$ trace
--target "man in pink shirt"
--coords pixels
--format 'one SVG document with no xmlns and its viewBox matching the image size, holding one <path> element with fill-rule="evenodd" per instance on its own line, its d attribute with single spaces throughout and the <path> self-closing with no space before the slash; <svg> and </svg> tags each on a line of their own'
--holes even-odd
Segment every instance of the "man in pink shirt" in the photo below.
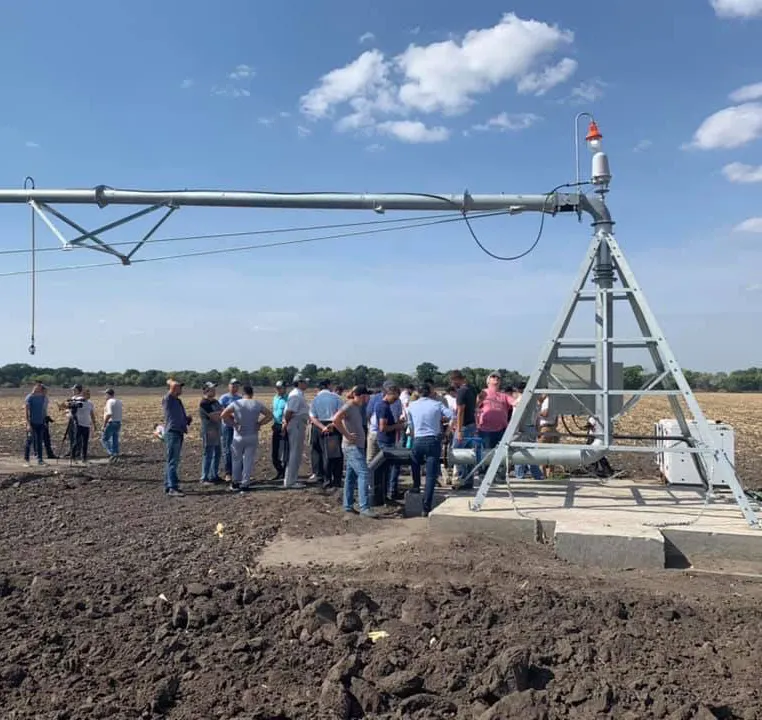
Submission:
<svg viewBox="0 0 762 720">
<path fill-rule="evenodd" d="M 490 374 L 487 380 L 487 388 L 481 392 L 478 403 L 477 422 L 478 436 L 482 439 L 484 452 L 494 448 L 500 441 L 509 423 L 515 402 L 513 394 L 500 391 L 501 375 L 496 371 Z"/>
</svg>

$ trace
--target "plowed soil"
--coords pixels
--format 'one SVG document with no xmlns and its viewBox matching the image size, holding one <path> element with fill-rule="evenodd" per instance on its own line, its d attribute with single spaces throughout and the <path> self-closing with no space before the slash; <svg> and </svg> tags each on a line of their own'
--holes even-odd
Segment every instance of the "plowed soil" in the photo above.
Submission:
<svg viewBox="0 0 762 720">
<path fill-rule="evenodd" d="M 243 496 L 198 485 L 198 446 L 191 444 L 184 459 L 185 498 L 166 498 L 161 489 L 161 446 L 133 438 L 123 465 L 76 468 L 62 462 L 35 474 L 16 472 L 0 477 L 0 715 L 3 719 L 74 720 L 89 718 L 253 719 L 258 718 L 463 718 L 532 720 L 542 718 L 668 718 L 673 719 L 762 718 L 762 584 L 750 578 L 685 574 L 677 571 L 610 573 L 567 566 L 553 558 L 549 547 L 512 545 L 477 537 L 443 537 L 429 532 L 426 519 L 403 519 L 398 508 L 386 508 L 378 521 L 344 516 L 337 495 L 318 490 L 284 491 L 263 481 L 259 490 Z M 265 457 L 256 468 L 261 480 L 273 475 Z M 0 444 L 8 448 L 19 439 L 5 435 Z"/>
</svg>

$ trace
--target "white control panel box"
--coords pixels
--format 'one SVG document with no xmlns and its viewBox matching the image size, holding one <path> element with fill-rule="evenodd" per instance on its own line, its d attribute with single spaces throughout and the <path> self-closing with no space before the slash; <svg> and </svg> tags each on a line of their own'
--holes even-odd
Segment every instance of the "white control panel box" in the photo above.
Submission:
<svg viewBox="0 0 762 720">
<path fill-rule="evenodd" d="M 668 452 L 664 449 L 687 444 L 683 441 L 667 439 L 683 435 L 676 419 L 661 419 L 655 426 L 655 431 L 657 450 L 656 461 L 662 475 L 669 485 L 703 485 L 690 453 Z M 731 465 L 724 462 L 717 464 L 711 479 L 714 486 L 728 486 L 733 470 L 731 466 L 735 464 L 734 452 L 735 440 L 733 427 L 725 423 L 708 421 L 709 427 L 713 442 L 722 451 L 726 453 Z M 688 424 L 692 437 L 697 437 L 697 424 L 689 420 Z"/>
</svg>

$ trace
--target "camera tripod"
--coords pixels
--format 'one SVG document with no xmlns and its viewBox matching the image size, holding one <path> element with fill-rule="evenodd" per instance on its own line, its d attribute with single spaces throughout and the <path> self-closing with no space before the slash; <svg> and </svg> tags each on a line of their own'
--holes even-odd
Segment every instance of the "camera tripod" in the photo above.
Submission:
<svg viewBox="0 0 762 720">
<path fill-rule="evenodd" d="M 76 411 L 74 411 L 68 416 L 66 427 L 59 445 L 59 451 L 57 454 L 58 459 L 68 457 L 70 466 L 73 463 L 80 450 L 79 425 L 76 419 Z M 68 439 L 68 450 L 64 456 L 63 452 Z"/>
</svg>

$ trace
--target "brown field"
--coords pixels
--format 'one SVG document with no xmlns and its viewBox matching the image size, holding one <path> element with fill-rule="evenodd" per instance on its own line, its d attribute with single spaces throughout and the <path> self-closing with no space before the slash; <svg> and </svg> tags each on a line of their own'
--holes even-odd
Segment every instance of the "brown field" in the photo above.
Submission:
<svg viewBox="0 0 762 720">
<path fill-rule="evenodd" d="M 425 519 L 402 519 L 400 509 L 389 506 L 376 521 L 344 517 L 337 495 L 318 490 L 282 491 L 266 481 L 273 475 L 264 436 L 256 472 L 261 488 L 245 497 L 198 485 L 200 442 L 192 429 L 182 468 L 187 497 L 172 501 L 161 492 L 163 446 L 149 437 L 160 417 L 160 391 L 125 394 L 124 464 L 75 468 L 63 461 L 33 473 L 14 470 L 0 476 L 0 628 L 0 715 L 1 719 L 168 718 L 183 720 L 277 718 L 503 718 L 762 719 L 759 668 L 762 664 L 762 586 L 755 579 L 664 571 L 660 573 L 588 571 L 559 563 L 546 545 L 521 546 L 478 537 L 441 537 L 429 532 Z M 707 416 L 735 426 L 739 474 L 748 486 L 759 486 L 757 466 L 762 450 L 762 395 L 700 395 Z M 0 394 L 0 453 L 20 455 L 23 438 L 22 393 Z M 669 416 L 666 403 L 648 401 L 620 426 L 624 432 L 649 433 L 656 418 Z M 655 475 L 652 459 L 620 459 L 630 474 Z M 58 448 L 63 422 L 54 424 L 54 446 Z M 384 630 L 389 635 L 373 642 L 367 633 Z M 190 391 L 185 402 L 192 408 L 198 397 Z"/>
</svg>

